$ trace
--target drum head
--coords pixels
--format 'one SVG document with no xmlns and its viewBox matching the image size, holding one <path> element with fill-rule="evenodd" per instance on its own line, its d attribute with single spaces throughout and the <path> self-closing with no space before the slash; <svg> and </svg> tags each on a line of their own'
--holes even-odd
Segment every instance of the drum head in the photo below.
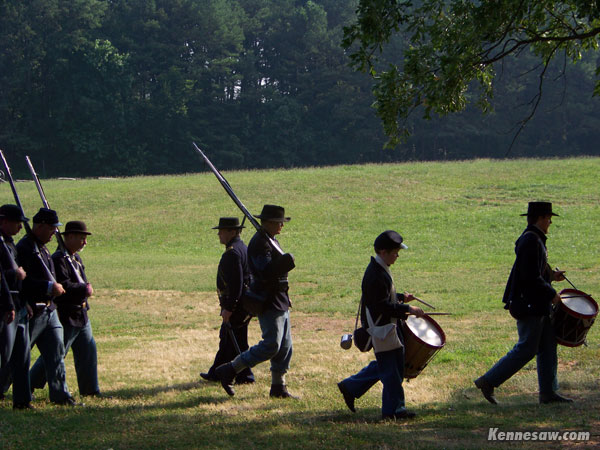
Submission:
<svg viewBox="0 0 600 450">
<path fill-rule="evenodd" d="M 440 348 L 444 346 L 446 338 L 442 329 L 431 317 L 427 316 L 420 318 L 410 315 L 405 321 L 408 328 L 418 340 L 427 345 L 436 348 Z"/>
<path fill-rule="evenodd" d="M 595 317 L 598 313 L 598 305 L 593 298 L 584 292 L 573 289 L 565 289 L 560 292 L 561 301 L 564 307 L 568 309 L 570 314 L 582 318 L 590 318 Z"/>
</svg>

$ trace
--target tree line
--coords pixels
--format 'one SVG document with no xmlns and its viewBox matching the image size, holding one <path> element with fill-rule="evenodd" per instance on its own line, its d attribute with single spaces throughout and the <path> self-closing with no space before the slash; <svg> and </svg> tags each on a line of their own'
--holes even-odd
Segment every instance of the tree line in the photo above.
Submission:
<svg viewBox="0 0 600 450">
<path fill-rule="evenodd" d="M 79 176 L 183 173 L 203 168 L 190 146 L 194 140 L 221 169 L 313 166 L 355 163 L 504 156 L 514 134 L 515 123 L 538 88 L 534 81 L 520 77 L 536 60 L 524 53 L 507 62 L 501 76 L 497 76 L 493 112 L 484 116 L 474 107 L 452 117 L 426 119 L 414 116 L 405 122 L 411 136 L 394 149 L 383 149 L 387 139 L 373 107 L 372 79 L 349 66 L 348 52 L 341 47 L 345 28 L 356 20 L 357 0 L 0 0 L 0 143 L 16 172 L 24 170 L 23 156 L 29 154 L 42 176 Z M 512 156 L 535 156 L 599 154 L 600 109 L 598 100 L 592 97 L 597 57 L 591 52 L 554 82 L 546 84 L 544 101 L 515 144 Z M 399 59 L 408 39 L 400 35 L 393 37 L 381 57 L 382 64 Z M 559 60 L 550 69 L 561 75 L 563 69 Z"/>
</svg>

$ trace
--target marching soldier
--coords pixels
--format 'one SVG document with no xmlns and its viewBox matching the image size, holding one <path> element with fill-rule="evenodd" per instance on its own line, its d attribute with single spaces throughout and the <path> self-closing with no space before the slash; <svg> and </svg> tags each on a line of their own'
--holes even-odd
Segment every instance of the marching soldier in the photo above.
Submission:
<svg viewBox="0 0 600 450">
<path fill-rule="evenodd" d="M 215 375 L 220 381 L 225 391 L 231 396 L 235 394 L 232 384 L 238 373 L 245 369 L 270 359 L 272 380 L 270 396 L 278 398 L 295 398 L 288 392 L 285 381 L 285 375 L 288 370 L 292 354 L 292 341 L 289 309 L 291 305 L 288 295 L 288 272 L 295 267 L 293 256 L 288 253 L 281 255 L 274 245 L 278 245 L 275 235 L 280 234 L 284 224 L 291 219 L 285 216 L 284 207 L 272 205 L 264 205 L 261 214 L 255 217 L 261 219 L 261 229 L 255 233 L 248 246 L 248 259 L 253 281 L 250 289 L 252 297 L 261 299 L 262 307 L 256 312 L 262 333 L 262 341 L 237 356 L 232 362 L 219 366 L 215 371 Z"/>
<path fill-rule="evenodd" d="M 250 284 L 250 274 L 247 257 L 247 248 L 240 236 L 243 228 L 237 217 L 221 217 L 216 227 L 220 243 L 225 245 L 226 249 L 220 260 L 217 273 L 217 289 L 223 322 L 219 334 L 219 348 L 212 366 L 207 373 L 200 374 L 203 379 L 210 381 L 218 381 L 214 373 L 215 369 L 222 364 L 232 361 L 240 353 L 248 349 L 248 324 L 252 317 L 244 308 L 241 300 L 244 292 Z M 247 367 L 236 375 L 235 384 L 242 384 L 253 383 L 255 379 L 251 369 Z"/>
<path fill-rule="evenodd" d="M 26 276 L 26 272 L 17 262 L 17 250 L 14 243 L 13 238 L 21 230 L 23 222 L 28 220 L 17 205 L 8 204 L 0 207 L 0 261 L 7 287 L 10 292 L 14 309 L 14 320 L 4 325 L 2 332 L 4 344 L 4 359 L 0 374 L 0 396 L 4 396 L 13 379 L 13 409 L 35 409 L 31 404 L 32 397 L 29 382 L 30 348 L 29 329 L 29 320 L 33 314 L 30 305 L 20 297 L 22 283 Z"/>
<path fill-rule="evenodd" d="M 516 320 L 519 339 L 516 345 L 489 370 L 485 374 L 474 381 L 487 401 L 493 404 L 497 403 L 493 390 L 515 374 L 532 359 L 537 356 L 537 368 L 540 403 L 568 403 L 573 401 L 557 393 L 558 386 L 557 375 L 557 342 L 550 318 L 552 305 L 560 302 L 560 297 L 551 284 L 552 281 L 561 281 L 565 279 L 562 271 L 554 271 L 548 266 L 546 242 L 553 216 L 559 216 L 552 211 L 552 204 L 548 202 L 530 202 L 526 213 L 528 225 L 516 242 L 515 247 L 516 258 L 508 280 L 503 299 L 505 307 Z"/>
<path fill-rule="evenodd" d="M 94 291 L 85 274 L 85 268 L 79 253 L 87 244 L 87 237 L 92 234 L 87 228 L 86 224 L 81 221 L 70 221 L 65 225 L 65 230 L 62 234 L 67 255 L 59 249 L 51 256 L 56 270 L 56 280 L 65 288 L 65 293 L 55 299 L 59 318 L 64 330 L 64 339 L 65 355 L 72 347 L 79 392 L 81 396 L 107 397 L 100 392 L 97 369 L 97 349 L 88 315 L 89 306 L 88 298 L 92 296 Z M 44 366 L 44 360 L 41 356 L 32 367 L 30 373 L 32 387 L 36 389 L 43 388 L 46 381 Z"/>
<path fill-rule="evenodd" d="M 393 330 L 379 348 L 378 341 L 373 336 L 373 346 L 376 360 L 371 362 L 359 372 L 339 382 L 338 386 L 349 409 L 355 413 L 355 399 L 359 398 L 371 388 L 378 380 L 383 383 L 382 401 L 382 420 L 409 419 L 415 417 L 415 413 L 406 409 L 404 391 L 402 384 L 404 376 L 404 340 L 401 329 L 397 324 L 398 320 L 405 320 L 407 315 L 411 314 L 421 317 L 425 314 L 421 308 L 406 304 L 415 298 L 412 294 L 397 294 L 390 268 L 396 262 L 400 250 L 407 248 L 400 234 L 392 230 L 387 230 L 379 235 L 374 242 L 375 257 L 372 257 L 362 280 L 361 315 L 363 326 L 371 328 L 390 326 Z"/>
<path fill-rule="evenodd" d="M 29 326 L 31 345 L 37 345 L 44 362 L 49 389 L 50 400 L 57 404 L 72 406 L 79 406 L 70 394 L 67 388 L 64 360 L 63 328 L 58 317 L 53 299 L 65 293 L 63 286 L 56 281 L 56 274 L 51 256 L 45 245 L 50 241 L 61 224 L 55 211 L 47 208 L 41 208 L 33 218 L 32 232 L 24 236 L 17 245 L 18 259 L 27 273 L 27 277 L 23 281 L 22 295 L 34 311 L 34 315 L 30 321 Z M 29 376 L 27 382 L 29 388 Z"/>
</svg>

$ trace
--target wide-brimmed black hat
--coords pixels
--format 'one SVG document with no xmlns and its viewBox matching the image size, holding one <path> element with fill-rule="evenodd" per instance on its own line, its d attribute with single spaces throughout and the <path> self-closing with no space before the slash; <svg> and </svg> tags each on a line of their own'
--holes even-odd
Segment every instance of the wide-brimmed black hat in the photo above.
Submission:
<svg viewBox="0 0 600 450">
<path fill-rule="evenodd" d="M 14 221 L 27 222 L 30 220 L 23 215 L 21 208 L 16 205 L 12 204 L 6 204 L 1 206 L 0 207 L 0 218 L 4 218 L 8 220 Z"/>
<path fill-rule="evenodd" d="M 279 222 L 288 222 L 292 219 L 289 217 L 285 217 L 285 211 L 283 207 L 275 205 L 264 205 L 260 215 L 255 215 L 255 217 L 263 220 Z"/>
<path fill-rule="evenodd" d="M 242 225 L 240 225 L 239 219 L 236 217 L 220 217 L 218 226 L 214 227 L 211 228 L 213 229 L 239 229 L 246 228 Z"/>
<path fill-rule="evenodd" d="M 64 231 L 60 234 L 66 235 L 64 234 L 75 233 L 89 235 L 93 234 L 87 230 L 87 228 L 86 224 L 82 221 L 69 221 L 65 226 L 65 227 Z"/>
<path fill-rule="evenodd" d="M 404 249 L 409 248 L 403 243 L 403 239 L 401 235 L 395 231 L 391 230 L 387 230 L 382 233 L 375 239 L 374 244 L 375 249 L 380 250 L 391 250 L 399 248 Z"/>
<path fill-rule="evenodd" d="M 63 225 L 59 221 L 56 211 L 46 208 L 41 208 L 33 217 L 33 223 L 44 224 L 48 224 L 57 227 Z"/>
<path fill-rule="evenodd" d="M 560 215 L 553 213 L 552 208 L 552 202 L 529 202 L 528 209 L 527 213 L 521 214 L 521 216 L 543 216 L 547 215 L 558 216 Z"/>
</svg>

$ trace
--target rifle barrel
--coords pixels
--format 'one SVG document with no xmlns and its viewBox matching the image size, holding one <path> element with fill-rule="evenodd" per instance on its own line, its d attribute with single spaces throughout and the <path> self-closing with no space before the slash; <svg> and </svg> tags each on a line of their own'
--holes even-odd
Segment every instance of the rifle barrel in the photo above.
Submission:
<svg viewBox="0 0 600 450">
<path fill-rule="evenodd" d="M 261 232 L 262 228 L 258 222 L 239 199 L 224 176 L 220 172 L 212 163 L 199 147 L 193 141 L 193 145 L 200 154 L 204 160 L 225 190 L 230 197 L 242 212 L 244 215 L 256 229 L 256 230 Z M 267 236 L 271 245 L 282 255 L 284 254 L 283 250 L 280 247 L 268 234 Z"/>
<path fill-rule="evenodd" d="M 23 208 L 18 194 L 16 190 L 15 184 L 13 179 L 12 174 L 5 157 L 3 152 L 0 148 L 0 157 L 4 166 L 6 173 L 7 178 L 11 187 L 15 201 L 17 205 L 21 210 L 22 215 L 25 216 Z M 27 233 L 30 233 L 31 231 L 30 225 L 24 220 L 23 225 Z"/>
<path fill-rule="evenodd" d="M 62 236 L 59 230 L 55 229 L 55 234 L 59 250 L 63 253 L 63 257 L 67 259 L 68 263 L 76 277 L 78 283 L 85 283 L 85 282 L 79 272 L 76 268 L 67 250 Z M 44 191 L 38 176 L 29 157 L 30 156 L 26 156 L 26 161 L 32 176 L 33 180 L 35 183 L 43 204 L 45 208 L 50 209 L 50 206 L 48 202 Z"/>
<path fill-rule="evenodd" d="M 32 164 L 28 155 L 25 158 L 35 184 L 41 199 L 44 207 L 48 209 L 51 209 L 40 181 L 39 177 Z M 64 252 L 66 251 L 62 237 L 58 229 L 55 232 L 56 237 L 59 248 Z"/>
<path fill-rule="evenodd" d="M 25 217 L 24 211 L 13 180 L 10 168 L 1 149 L 0 151 L 0 158 L 3 163 L 9 183 L 11 187 L 15 201 L 17 205 L 20 209 L 23 217 Z M 55 283 L 56 281 L 54 276 L 40 255 L 39 250 L 37 243 L 34 242 L 34 251 L 43 267 L 45 273 L 48 280 Z M 27 221 L 24 221 L 23 224 L 27 233 L 31 235 L 32 231 Z"/>
</svg>

